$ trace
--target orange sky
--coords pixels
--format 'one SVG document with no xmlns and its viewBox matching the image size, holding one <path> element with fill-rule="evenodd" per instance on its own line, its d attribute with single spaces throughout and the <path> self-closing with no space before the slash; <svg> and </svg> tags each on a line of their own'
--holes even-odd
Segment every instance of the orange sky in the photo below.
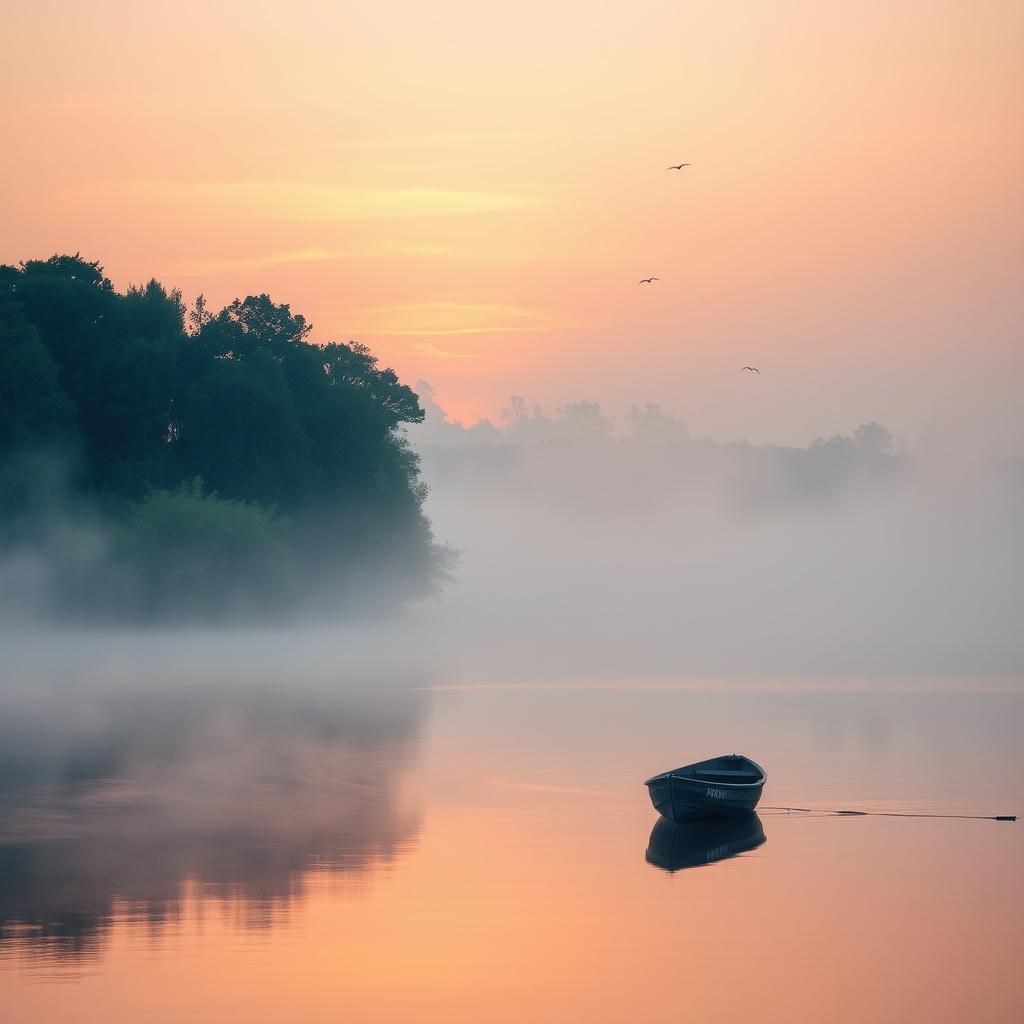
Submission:
<svg viewBox="0 0 1024 1024">
<path fill-rule="evenodd" d="M 480 3 L 181 2 L 171 8 L 101 2 L 86 7 L 43 1 L 6 12 L 0 107 L 6 154 L 0 165 L 0 262 L 75 250 L 102 261 L 119 287 L 152 276 L 217 303 L 262 290 L 308 315 L 318 339 L 364 340 L 406 379 L 428 378 L 443 405 L 464 417 L 496 416 L 512 391 L 550 407 L 591 398 L 620 416 L 633 401 L 658 400 L 703 434 L 799 442 L 879 418 L 912 444 L 929 428 L 1003 451 L 1024 451 L 1019 412 L 1021 243 L 1024 232 L 1024 6 L 1018 2 L 682 3 Z M 746 362 L 762 367 L 760 379 L 737 373 Z M 664 168 L 684 159 L 694 165 L 679 173 Z"/>
</svg>

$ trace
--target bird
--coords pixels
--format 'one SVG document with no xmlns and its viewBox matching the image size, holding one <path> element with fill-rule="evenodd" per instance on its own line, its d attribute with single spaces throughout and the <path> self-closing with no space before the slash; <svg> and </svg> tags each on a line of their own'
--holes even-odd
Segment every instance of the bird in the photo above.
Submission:
<svg viewBox="0 0 1024 1024">
<path fill-rule="evenodd" d="M 751 371 L 759 374 L 759 369 L 755 367 L 749 366 L 745 366 L 741 368 L 741 372 L 744 371 Z"/>
<path fill-rule="evenodd" d="M 656 277 L 649 277 L 639 280 L 638 284 L 650 283 L 661 280 Z"/>
<path fill-rule="evenodd" d="M 666 169 L 673 170 L 680 170 L 684 168 L 693 165 L 690 163 L 681 163 L 677 165 L 671 165 Z"/>
</svg>

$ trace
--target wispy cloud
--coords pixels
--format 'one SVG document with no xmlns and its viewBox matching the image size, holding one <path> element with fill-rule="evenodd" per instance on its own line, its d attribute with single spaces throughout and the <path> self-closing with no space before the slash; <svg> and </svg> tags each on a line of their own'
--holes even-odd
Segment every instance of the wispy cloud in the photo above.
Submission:
<svg viewBox="0 0 1024 1024">
<path fill-rule="evenodd" d="M 150 182 L 139 187 L 147 198 L 186 205 L 189 209 L 208 207 L 227 212 L 268 219 L 295 221 L 356 221 L 395 218 L 481 214 L 548 205 L 552 200 L 539 193 L 518 193 L 426 187 L 403 187 L 397 188 L 341 186 L 299 181 L 243 181 L 208 183 Z"/>
<path fill-rule="evenodd" d="M 376 247 L 378 251 L 389 254 L 417 256 L 444 256 L 455 255 L 459 251 L 450 246 L 437 244 L 408 242 L 388 240 L 379 242 Z"/>
<path fill-rule="evenodd" d="M 383 240 L 362 248 L 341 249 L 316 247 L 273 252 L 262 255 L 181 261 L 173 267 L 174 272 L 188 276 L 203 276 L 237 272 L 291 264 L 363 259 L 376 255 L 418 257 L 455 257 L 469 258 L 479 262 L 513 262 L 527 258 L 476 251 L 463 252 L 449 245 L 395 240 Z"/>
<path fill-rule="evenodd" d="M 178 273 L 189 275 L 205 275 L 257 269 L 287 264 L 330 261 L 354 257 L 354 253 L 349 251 L 319 248 L 315 247 L 267 254 L 263 256 L 190 261 L 179 264 L 176 269 Z"/>
<path fill-rule="evenodd" d="M 402 355 L 425 356 L 442 360 L 484 360 L 493 358 L 492 354 L 470 351 L 458 351 L 442 348 L 427 342 L 415 343 L 409 350 L 391 349 L 395 355 Z"/>
<path fill-rule="evenodd" d="M 411 336 L 422 337 L 547 331 L 567 326 L 553 321 L 544 314 L 513 305 L 493 304 L 468 304 L 452 302 L 427 303 L 365 308 L 351 311 L 358 318 L 361 314 L 367 322 L 356 333 L 369 336 Z"/>
<path fill-rule="evenodd" d="M 521 132 L 503 130 L 478 130 L 444 131 L 358 137 L 347 136 L 342 140 L 327 141 L 321 148 L 341 151 L 347 153 L 354 147 L 369 149 L 414 149 L 428 152 L 450 144 L 465 144 L 506 143 L 522 148 L 536 136 Z"/>
</svg>

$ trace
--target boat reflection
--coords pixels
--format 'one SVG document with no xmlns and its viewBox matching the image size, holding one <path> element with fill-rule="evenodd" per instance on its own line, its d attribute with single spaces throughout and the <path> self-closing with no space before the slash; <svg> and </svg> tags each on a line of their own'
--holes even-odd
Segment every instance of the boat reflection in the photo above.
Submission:
<svg viewBox="0 0 1024 1024">
<path fill-rule="evenodd" d="M 669 872 L 707 865 L 754 849 L 767 841 L 761 821 L 756 812 L 739 816 L 677 823 L 660 816 L 651 832 L 645 857 L 648 863 Z"/>
<path fill-rule="evenodd" d="M 356 876 L 412 847 L 420 822 L 402 790 L 414 758 L 426 705 L 409 687 L 336 685 L 304 688 L 293 679 L 287 685 L 185 688 L 175 693 L 125 689 L 115 692 L 4 695 L 0 707 L 0 950 L 47 959 L 98 955 L 113 921 L 131 919 L 156 932 L 177 922 L 190 895 L 221 901 L 242 928 L 270 925 L 300 899 L 311 869 Z"/>
</svg>

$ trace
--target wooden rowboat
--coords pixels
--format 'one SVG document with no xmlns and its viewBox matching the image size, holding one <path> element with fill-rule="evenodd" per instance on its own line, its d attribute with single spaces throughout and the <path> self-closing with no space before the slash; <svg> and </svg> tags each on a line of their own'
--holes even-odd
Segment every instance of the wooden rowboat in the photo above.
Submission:
<svg viewBox="0 0 1024 1024">
<path fill-rule="evenodd" d="M 645 782 L 654 807 L 665 817 L 678 822 L 745 814 L 753 811 L 760 799 L 766 779 L 765 771 L 748 757 L 732 754 L 709 759 L 656 775 Z"/>
</svg>

